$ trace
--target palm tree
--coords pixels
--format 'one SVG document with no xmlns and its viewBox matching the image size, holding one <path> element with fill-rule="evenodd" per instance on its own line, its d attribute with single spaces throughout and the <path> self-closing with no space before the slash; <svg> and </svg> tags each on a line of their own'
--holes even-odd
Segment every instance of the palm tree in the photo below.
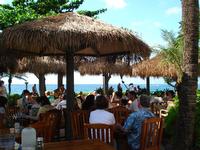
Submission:
<svg viewBox="0 0 200 150">
<path fill-rule="evenodd" d="M 11 87 L 12 79 L 15 78 L 22 80 L 27 81 L 24 77 L 26 77 L 26 76 L 19 74 L 18 74 L 5 73 L 1 74 L 2 79 L 4 77 L 8 77 L 8 91 L 9 91 L 8 93 L 10 96 L 11 92 Z"/>
<path fill-rule="evenodd" d="M 183 42 L 183 71 L 182 78 L 181 82 L 178 87 L 178 96 L 180 100 L 179 109 L 178 124 L 176 138 L 176 142 L 174 145 L 174 149 L 179 150 L 192 150 L 193 142 L 195 116 L 196 100 L 197 81 L 198 63 L 198 49 L 199 27 L 199 4 L 198 0 L 182 0 L 182 8 Z"/>
<path fill-rule="evenodd" d="M 181 34 L 180 35 L 176 37 L 174 33 L 172 31 L 162 30 L 161 34 L 162 34 L 163 39 L 166 41 L 167 45 L 164 47 L 165 46 L 160 46 L 160 50 L 159 53 L 161 53 L 162 59 L 162 63 L 165 64 L 173 64 L 175 66 L 179 76 L 175 79 L 166 78 L 165 80 L 167 83 L 171 83 L 169 82 L 172 81 L 180 82 L 182 77 L 183 71 L 182 67 L 183 57 L 183 38 Z"/>
</svg>

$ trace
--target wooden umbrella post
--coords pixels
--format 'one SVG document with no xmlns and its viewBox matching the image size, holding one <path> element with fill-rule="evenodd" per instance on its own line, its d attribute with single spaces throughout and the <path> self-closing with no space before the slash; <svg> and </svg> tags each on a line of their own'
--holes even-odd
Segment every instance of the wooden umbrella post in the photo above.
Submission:
<svg viewBox="0 0 200 150">
<path fill-rule="evenodd" d="M 71 50 L 71 52 L 66 52 L 66 72 L 67 70 L 66 75 L 66 91 L 67 97 L 66 99 L 67 103 L 66 101 L 67 111 L 64 113 L 66 113 L 65 122 L 66 125 L 64 126 L 66 127 L 65 130 L 66 139 L 68 140 L 72 139 L 72 132 L 71 121 L 70 112 L 73 111 L 74 103 L 74 97 L 75 99 L 74 94 L 74 54 Z"/>
</svg>

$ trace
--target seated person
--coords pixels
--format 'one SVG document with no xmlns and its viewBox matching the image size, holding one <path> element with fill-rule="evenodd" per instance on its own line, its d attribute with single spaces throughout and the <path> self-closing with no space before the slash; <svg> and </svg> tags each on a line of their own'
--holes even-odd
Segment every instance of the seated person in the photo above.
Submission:
<svg viewBox="0 0 200 150">
<path fill-rule="evenodd" d="M 115 118 L 113 114 L 105 110 L 106 109 L 108 108 L 108 100 L 104 97 L 106 96 L 100 95 L 98 97 L 97 95 L 95 102 L 95 106 L 96 110 L 90 112 L 89 123 L 93 124 L 98 123 L 106 124 L 110 125 L 115 124 Z"/>
<path fill-rule="evenodd" d="M 128 139 L 128 143 L 131 149 L 132 150 L 139 150 L 140 148 L 140 142 L 141 130 L 143 122 L 145 119 L 155 117 L 153 113 L 149 111 L 150 101 L 150 97 L 145 95 L 141 95 L 143 96 L 140 96 L 140 101 L 141 107 L 138 111 L 134 112 L 131 113 L 125 122 L 124 126 L 122 128 L 121 125 L 117 125 L 116 127 L 116 131 L 118 131 L 122 132 L 126 134 Z"/>
<path fill-rule="evenodd" d="M 114 107 L 118 105 L 116 104 L 119 104 L 123 94 L 122 92 L 116 91 L 115 93 L 114 91 L 111 99 L 111 102 L 113 106 Z"/>
<path fill-rule="evenodd" d="M 128 103 L 131 101 L 129 108 L 131 111 L 138 111 L 140 106 L 140 104 L 137 98 L 137 95 L 135 91 L 129 91 L 127 97 L 128 95 L 128 101 L 129 99 Z"/>
<path fill-rule="evenodd" d="M 66 108 L 66 95 L 62 96 L 60 96 L 60 102 L 57 104 L 56 109 L 61 110 Z"/>
<path fill-rule="evenodd" d="M 90 95 L 87 96 L 85 100 L 82 104 L 82 110 L 93 110 L 94 108 L 94 100 L 95 96 L 90 94 Z"/>
<path fill-rule="evenodd" d="M 34 120 L 38 120 L 41 114 L 45 113 L 50 110 L 54 109 L 54 107 L 50 105 L 50 103 L 47 97 L 45 96 L 42 96 L 38 97 L 37 101 L 39 102 L 40 106 L 39 111 L 38 109 L 37 115 L 33 117 L 34 116 L 25 116 L 25 118 L 33 119 Z"/>
</svg>

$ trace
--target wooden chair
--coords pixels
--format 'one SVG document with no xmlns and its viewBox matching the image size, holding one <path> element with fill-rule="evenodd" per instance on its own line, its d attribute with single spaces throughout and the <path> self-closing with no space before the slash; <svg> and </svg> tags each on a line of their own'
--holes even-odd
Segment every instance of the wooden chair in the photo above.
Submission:
<svg viewBox="0 0 200 150">
<path fill-rule="evenodd" d="M 0 114 L 0 129 L 4 129 L 5 127 L 4 118 L 4 114 Z"/>
<path fill-rule="evenodd" d="M 71 119 L 72 129 L 72 133 L 73 139 L 83 139 L 84 137 L 84 123 L 88 123 L 89 121 L 89 111 L 79 110 L 80 111 L 75 111 L 71 112 Z"/>
<path fill-rule="evenodd" d="M 59 128 L 61 113 L 59 110 L 54 109 L 52 110 L 51 110 L 45 113 L 38 122 L 35 123 L 30 125 L 32 127 L 36 129 L 37 136 L 42 136 L 44 138 L 44 142 L 51 142 L 55 136 L 59 134 Z"/>
<path fill-rule="evenodd" d="M 127 107 L 120 106 L 116 106 L 118 107 L 114 107 L 108 110 L 113 113 L 115 117 L 116 123 L 118 123 L 122 125 L 124 124 L 124 122 L 127 118 L 131 112 L 131 111 L 126 108 Z"/>
<path fill-rule="evenodd" d="M 84 138 L 89 139 L 95 140 L 99 140 L 108 144 L 113 144 L 113 125 L 99 124 L 84 124 Z"/>
<path fill-rule="evenodd" d="M 140 146 L 140 150 L 160 150 L 161 140 L 162 140 L 163 126 L 163 122 L 162 118 L 151 118 L 149 119 L 145 119 L 143 125 L 141 133 L 141 139 Z"/>
</svg>

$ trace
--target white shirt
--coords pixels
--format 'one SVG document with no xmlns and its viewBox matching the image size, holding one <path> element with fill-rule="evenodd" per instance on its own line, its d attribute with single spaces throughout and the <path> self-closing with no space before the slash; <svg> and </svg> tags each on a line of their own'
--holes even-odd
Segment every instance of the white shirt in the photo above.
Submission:
<svg viewBox="0 0 200 150">
<path fill-rule="evenodd" d="M 61 101 L 57 104 L 56 109 L 61 110 L 64 108 L 66 108 L 66 100 L 63 100 Z"/>
<path fill-rule="evenodd" d="M 115 124 L 115 119 L 113 114 L 107 111 L 101 109 L 97 109 L 95 110 L 90 113 L 89 122 L 90 123 L 92 124 L 99 123 L 110 125 Z"/>
<path fill-rule="evenodd" d="M 136 99 L 131 103 L 130 108 L 130 110 L 133 111 L 138 111 L 139 109 L 138 105 L 139 105 L 138 99 Z"/>
<path fill-rule="evenodd" d="M 5 114 L 5 108 L 4 107 L 0 107 L 0 114 Z"/>
</svg>

